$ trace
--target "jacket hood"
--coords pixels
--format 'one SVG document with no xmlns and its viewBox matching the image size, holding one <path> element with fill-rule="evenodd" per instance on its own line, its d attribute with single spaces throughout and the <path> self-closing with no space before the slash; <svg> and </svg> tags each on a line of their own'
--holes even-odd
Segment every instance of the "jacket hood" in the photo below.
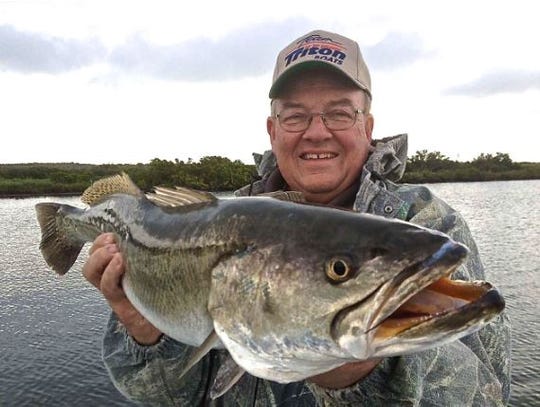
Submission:
<svg viewBox="0 0 540 407">
<path fill-rule="evenodd" d="M 407 158 L 408 140 L 407 134 L 399 134 L 399 135 L 372 141 L 372 151 L 369 155 L 364 167 L 369 171 L 389 180 L 395 182 L 399 181 L 402 177 L 405 171 Z"/>
</svg>

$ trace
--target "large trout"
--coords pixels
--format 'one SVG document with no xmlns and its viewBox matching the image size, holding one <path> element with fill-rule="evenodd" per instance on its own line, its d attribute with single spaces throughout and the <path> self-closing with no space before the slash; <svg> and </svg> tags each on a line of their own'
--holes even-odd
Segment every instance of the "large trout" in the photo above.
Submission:
<svg viewBox="0 0 540 407">
<path fill-rule="evenodd" d="M 153 324 L 168 336 L 191 346 L 225 347 L 238 365 L 255 376 L 281 382 L 297 381 L 329 370 L 348 362 L 415 352 L 441 345 L 478 330 L 501 312 L 505 304 L 498 291 L 486 282 L 453 281 L 448 278 L 467 256 L 467 248 L 441 233 L 401 221 L 320 206 L 294 203 L 267 197 L 218 199 L 209 194 L 186 190 L 161 189 L 150 199 L 124 174 L 98 181 L 81 196 L 90 207 L 85 209 L 54 203 L 38 203 L 36 209 L 42 232 L 41 250 L 46 261 L 57 273 L 64 274 L 70 269 L 85 244 L 104 232 L 113 232 L 126 263 L 123 288 L 133 305 Z M 204 341 L 217 333 L 218 340 Z"/>
</svg>

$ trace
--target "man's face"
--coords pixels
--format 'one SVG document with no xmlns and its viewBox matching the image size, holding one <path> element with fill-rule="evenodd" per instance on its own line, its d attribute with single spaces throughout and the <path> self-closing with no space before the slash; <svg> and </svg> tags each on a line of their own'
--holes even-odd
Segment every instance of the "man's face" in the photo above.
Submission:
<svg viewBox="0 0 540 407">
<path fill-rule="evenodd" d="M 309 127 L 304 132 L 291 132 L 283 129 L 276 117 L 268 117 L 267 126 L 273 151 L 282 175 L 291 189 L 303 192 L 309 202 L 328 203 L 352 184 L 359 175 L 368 155 L 373 125 L 373 116 L 359 113 L 353 126 L 345 130 L 332 131 L 327 128 L 318 114 L 314 116 Z M 326 71 L 314 71 L 299 77 L 289 83 L 278 99 L 274 100 L 274 110 L 277 114 L 291 108 L 310 114 L 324 112 L 341 108 L 357 109 L 364 110 L 365 96 L 363 92 L 334 74 Z"/>
</svg>

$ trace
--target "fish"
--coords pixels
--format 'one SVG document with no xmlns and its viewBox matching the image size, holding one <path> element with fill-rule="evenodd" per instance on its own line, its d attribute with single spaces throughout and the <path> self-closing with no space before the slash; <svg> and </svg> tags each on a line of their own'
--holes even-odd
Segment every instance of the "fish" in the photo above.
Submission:
<svg viewBox="0 0 540 407">
<path fill-rule="evenodd" d="M 197 348 L 185 372 L 212 348 L 226 349 L 238 369 L 229 367 L 226 381 L 213 394 L 222 395 L 244 371 L 261 378 L 283 383 L 298 381 L 329 371 L 346 363 L 412 353 L 443 345 L 479 330 L 503 311 L 505 304 L 500 291 L 488 282 L 451 280 L 451 276 L 467 257 L 468 248 L 441 232 L 399 220 L 306 203 L 292 191 L 276 196 L 261 196 L 220 199 L 209 193 L 182 188 L 155 188 L 151 194 L 142 192 L 126 173 L 95 181 L 82 195 L 81 200 L 89 206 L 82 208 L 51 202 L 38 203 L 35 208 L 41 232 L 40 250 L 48 266 L 61 275 L 70 270 L 85 244 L 92 241 L 101 233 L 112 232 L 125 262 L 122 287 L 135 308 L 156 327 L 171 338 Z"/>
</svg>

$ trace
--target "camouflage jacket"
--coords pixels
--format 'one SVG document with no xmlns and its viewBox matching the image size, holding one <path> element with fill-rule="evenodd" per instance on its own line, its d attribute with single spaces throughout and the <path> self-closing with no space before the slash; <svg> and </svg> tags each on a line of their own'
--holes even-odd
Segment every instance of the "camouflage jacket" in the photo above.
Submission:
<svg viewBox="0 0 540 407">
<path fill-rule="evenodd" d="M 158 344 L 151 346 L 140 346 L 129 336 L 112 315 L 104 339 L 103 353 L 105 364 L 116 387 L 127 397 L 143 405 L 168 406 L 196 406 L 200 405 L 231 406 L 319 406 L 350 405 L 383 406 L 496 406 L 507 404 L 510 390 L 510 330 L 507 318 L 504 314 L 480 331 L 445 346 L 407 356 L 386 358 L 363 380 L 345 389 L 328 390 L 308 382 L 281 384 L 256 378 L 247 374 L 222 397 L 214 401 L 209 400 L 208 393 L 225 351 L 212 351 L 182 379 L 178 377 L 192 349 L 165 336 Z M 486 279 L 477 248 L 465 222 L 458 213 L 423 186 L 396 184 L 404 172 L 407 146 L 407 135 L 400 135 L 374 142 L 372 151 L 364 167 L 353 207 L 357 211 L 397 218 L 442 231 L 468 246 L 471 251 L 467 261 L 454 274 L 454 279 Z M 268 178 L 276 166 L 273 154 L 269 152 L 256 156 L 260 180 L 237 191 L 237 195 L 257 194 L 263 192 Z"/>
</svg>

